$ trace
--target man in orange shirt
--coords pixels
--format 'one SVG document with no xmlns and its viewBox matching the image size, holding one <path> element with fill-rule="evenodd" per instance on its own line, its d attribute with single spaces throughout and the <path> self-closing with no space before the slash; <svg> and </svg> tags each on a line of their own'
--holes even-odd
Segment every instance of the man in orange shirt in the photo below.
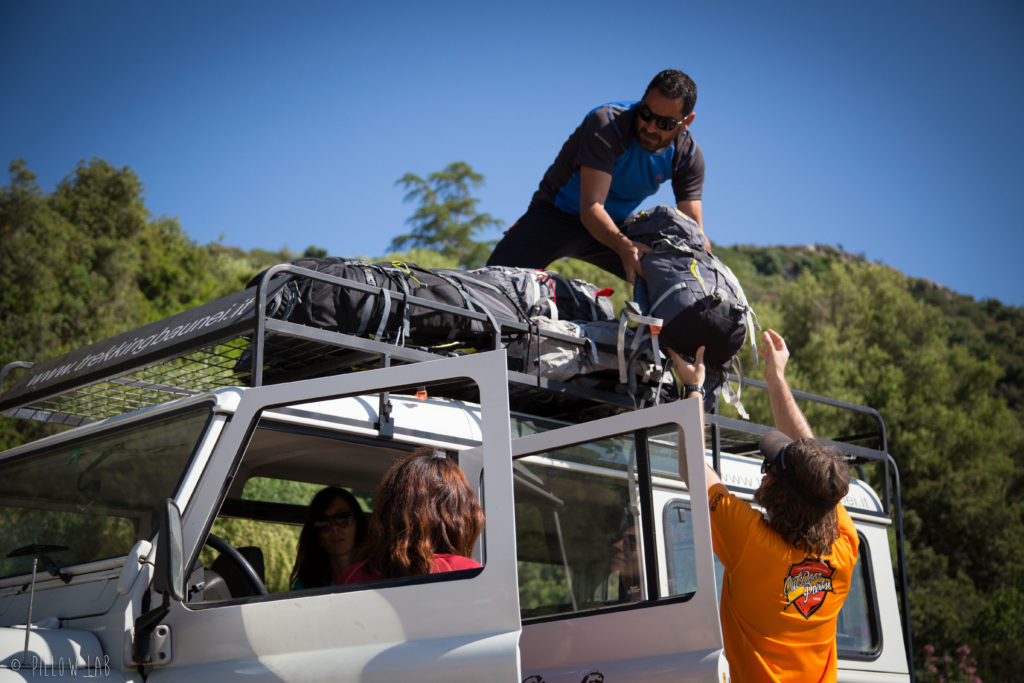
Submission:
<svg viewBox="0 0 1024 683">
<path fill-rule="evenodd" d="M 849 487 L 849 465 L 837 448 L 815 439 L 787 384 L 783 373 L 790 354 L 782 337 L 770 329 L 762 335 L 761 354 L 766 362 L 765 376 L 776 430 L 761 438 L 764 476 L 752 499 L 765 510 L 767 519 L 747 502 L 730 493 L 713 470 L 707 466 L 708 491 L 714 549 L 725 569 L 720 608 L 725 651 L 733 681 L 835 681 L 837 661 L 836 634 L 837 617 L 849 590 L 858 552 L 858 540 L 853 523 L 841 502 Z M 703 346 L 691 364 L 670 351 L 686 397 L 698 396 L 704 380 Z"/>
</svg>

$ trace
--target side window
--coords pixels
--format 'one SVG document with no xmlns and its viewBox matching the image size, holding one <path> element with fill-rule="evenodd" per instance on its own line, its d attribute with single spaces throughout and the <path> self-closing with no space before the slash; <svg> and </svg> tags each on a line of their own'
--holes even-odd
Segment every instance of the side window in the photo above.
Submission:
<svg viewBox="0 0 1024 683">
<path fill-rule="evenodd" d="M 863 535 L 859 535 L 859 558 L 853 574 L 850 591 L 839 614 L 837 629 L 837 647 L 844 656 L 858 658 L 872 657 L 878 653 L 880 645 L 877 608 L 873 582 L 871 581 L 872 571 L 869 547 Z"/>
<path fill-rule="evenodd" d="M 353 439 L 319 430 L 294 428 L 271 420 L 261 420 L 245 451 L 232 486 L 221 506 L 199 557 L 202 567 L 195 565 L 189 582 L 191 602 L 213 603 L 265 594 L 287 594 L 304 589 L 330 587 L 340 570 L 339 556 L 351 565 L 364 547 L 376 483 L 391 464 L 407 452 L 391 445 L 366 439 Z M 292 574 L 298 562 L 301 570 L 297 577 Z"/>
<path fill-rule="evenodd" d="M 643 584 L 634 445 L 632 436 L 620 436 L 523 458 L 515 462 L 516 531 L 521 614 L 523 618 L 569 613 L 638 601 L 643 597 Z"/>
<path fill-rule="evenodd" d="M 695 591 L 697 583 L 696 575 L 692 517 L 688 504 L 681 501 L 674 501 L 665 507 L 663 520 L 665 535 L 669 590 L 673 594 L 681 594 Z"/>
<path fill-rule="evenodd" d="M 688 501 L 678 499 L 670 502 L 665 506 L 663 522 L 666 549 L 669 594 L 676 595 L 691 593 L 696 590 L 696 577 L 692 515 Z M 724 568 L 716 556 L 714 561 L 717 590 L 720 595 L 724 572 Z"/>
<path fill-rule="evenodd" d="M 378 425 L 367 406 L 376 406 L 377 396 L 347 398 L 269 409 L 260 415 L 189 579 L 190 603 L 213 603 L 267 595 L 297 596 L 308 590 L 352 590 L 363 586 L 449 579 L 426 575 L 472 570 L 478 575 L 485 556 L 478 455 L 462 456 L 453 449 L 430 447 L 421 451 L 395 438 L 377 438 Z M 423 419 L 402 419 L 410 410 L 424 412 L 434 406 L 392 393 L 394 437 L 422 428 Z M 384 523 L 379 544 L 371 545 L 370 517 L 376 508 Z M 378 557 L 402 558 L 381 570 L 365 563 L 374 547 Z M 408 539 L 430 538 L 433 546 L 428 553 Z M 470 436 L 455 442 L 466 446 L 479 445 Z M 389 553 L 403 543 L 410 545 L 408 553 Z M 378 486 L 387 476 L 389 483 L 377 500 Z M 468 571 L 449 578 L 468 578 Z M 346 429 L 329 429 L 339 423 Z"/>
<path fill-rule="evenodd" d="M 325 486 L 320 484 L 257 476 L 246 481 L 240 499 L 227 501 L 210 531 L 240 552 L 253 567 L 264 582 L 268 593 L 282 593 L 292 589 L 291 575 L 308 505 Z M 200 557 L 204 566 L 224 579 L 233 598 L 254 594 L 252 588 L 228 558 L 223 551 L 207 544 Z M 365 515 L 371 498 L 368 492 L 344 487 L 354 495 L 360 507 L 360 513 Z M 218 595 L 214 591 L 208 598 L 228 596 Z"/>
</svg>

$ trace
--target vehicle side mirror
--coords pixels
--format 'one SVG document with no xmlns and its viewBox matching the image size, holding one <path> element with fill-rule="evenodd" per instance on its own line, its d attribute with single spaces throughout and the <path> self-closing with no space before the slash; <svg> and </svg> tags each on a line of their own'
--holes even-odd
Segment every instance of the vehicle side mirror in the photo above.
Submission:
<svg viewBox="0 0 1024 683">
<path fill-rule="evenodd" d="M 157 562 L 153 582 L 154 590 L 177 601 L 183 601 L 185 584 L 181 517 L 180 512 L 173 500 L 168 497 L 164 502 L 163 514 L 157 542 Z"/>
</svg>

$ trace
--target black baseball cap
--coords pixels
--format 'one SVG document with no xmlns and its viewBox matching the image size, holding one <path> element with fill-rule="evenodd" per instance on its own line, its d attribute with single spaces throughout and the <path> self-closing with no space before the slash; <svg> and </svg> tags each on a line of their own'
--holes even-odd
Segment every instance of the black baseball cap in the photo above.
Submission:
<svg viewBox="0 0 1024 683">
<path fill-rule="evenodd" d="M 765 461 L 769 464 L 777 464 L 785 469 L 785 449 L 794 441 L 779 430 L 774 430 L 765 434 L 760 441 L 760 449 Z M 782 460 L 778 461 L 781 454 Z"/>
</svg>

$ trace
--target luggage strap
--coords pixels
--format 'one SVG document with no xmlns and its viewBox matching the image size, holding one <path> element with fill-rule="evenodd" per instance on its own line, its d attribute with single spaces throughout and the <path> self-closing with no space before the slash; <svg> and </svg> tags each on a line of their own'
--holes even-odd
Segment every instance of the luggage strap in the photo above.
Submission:
<svg viewBox="0 0 1024 683">
<path fill-rule="evenodd" d="M 680 281 L 661 294 L 649 307 L 649 311 L 653 311 L 667 298 L 675 292 L 682 289 L 687 289 L 688 287 L 685 281 Z"/>
<path fill-rule="evenodd" d="M 402 307 L 402 323 L 396 344 L 402 346 L 410 336 L 411 332 L 408 297 L 412 295 L 408 284 L 407 277 L 415 278 L 407 264 L 401 261 L 392 261 L 392 268 L 383 267 L 382 270 L 386 273 L 389 269 L 397 274 L 396 280 L 405 297 Z"/>
<path fill-rule="evenodd" d="M 267 304 L 267 317 L 276 318 L 288 321 L 296 305 L 302 304 L 302 297 L 298 282 L 294 279 L 290 279 L 283 288 L 279 290 Z"/>
<path fill-rule="evenodd" d="M 541 285 L 543 284 L 550 288 L 551 296 L 543 300 L 546 304 L 547 311 L 540 310 L 538 309 L 537 313 L 550 319 L 555 321 L 559 320 L 559 316 L 557 306 L 557 299 L 554 281 L 549 274 L 542 270 L 538 270 L 531 274 L 528 279 L 531 286 L 532 299 L 527 299 L 536 302 L 534 305 L 541 303 Z"/>
<path fill-rule="evenodd" d="M 751 345 L 754 364 L 758 366 L 758 352 L 756 342 L 756 331 L 761 329 L 755 313 L 747 300 L 744 292 L 738 280 L 730 268 L 719 260 L 720 268 L 720 272 L 737 294 L 739 306 L 746 319 L 746 324 Z M 740 368 L 739 376 L 742 377 L 742 368 Z M 745 412 L 741 410 L 741 415 Z"/>
<path fill-rule="evenodd" d="M 551 280 L 552 294 L 555 304 L 557 310 L 557 302 L 555 280 L 560 281 L 575 304 L 577 310 L 581 309 L 580 298 L 568 278 L 556 272 L 550 271 L 546 271 L 548 276 Z M 556 310 L 555 315 L 558 315 Z"/>
<path fill-rule="evenodd" d="M 724 378 L 722 386 L 722 396 L 725 401 L 735 409 L 743 419 L 748 420 L 751 418 L 740 401 L 743 381 L 743 369 L 740 360 L 734 356 L 730 365 L 736 372 L 739 378 L 735 392 L 729 382 L 728 375 Z"/>
<path fill-rule="evenodd" d="M 366 284 L 379 287 L 383 300 L 383 311 L 374 338 L 382 341 L 390 314 L 391 300 L 390 292 L 383 282 L 379 283 L 374 275 L 375 267 L 364 262 L 357 261 L 350 264 L 361 269 L 364 275 L 364 280 Z M 362 296 L 362 303 L 359 308 L 359 321 L 355 336 L 364 336 L 373 314 L 375 295 L 367 293 Z"/>
<path fill-rule="evenodd" d="M 500 348 L 501 338 L 501 328 L 496 319 L 487 307 L 476 299 L 463 284 L 460 276 L 452 272 L 444 272 L 436 271 L 437 275 L 446 281 L 450 282 L 463 297 L 470 309 L 477 309 L 486 316 L 495 333 L 495 348 Z M 489 283 L 474 280 L 474 284 L 481 285 L 505 296 L 501 289 Z"/>
<path fill-rule="evenodd" d="M 625 355 L 625 335 L 628 321 L 632 321 L 642 325 L 646 325 L 650 331 L 652 354 L 655 363 L 655 367 L 658 372 L 662 371 L 661 355 L 658 340 L 663 324 L 663 319 L 641 314 L 638 305 L 634 302 L 627 302 L 621 313 L 618 327 L 617 350 L 620 383 L 630 384 L 631 392 L 634 387 L 627 372 L 627 365 Z M 640 339 L 641 335 L 639 333 L 634 336 L 631 348 L 631 356 L 635 353 L 643 339 Z"/>
</svg>

